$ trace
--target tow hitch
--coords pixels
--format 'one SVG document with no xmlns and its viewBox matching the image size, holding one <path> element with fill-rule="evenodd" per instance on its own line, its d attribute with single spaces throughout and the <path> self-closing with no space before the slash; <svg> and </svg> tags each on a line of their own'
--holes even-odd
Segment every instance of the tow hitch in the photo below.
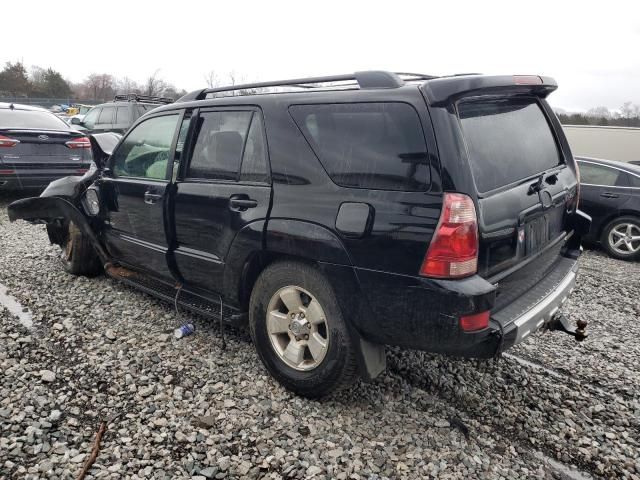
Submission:
<svg viewBox="0 0 640 480">
<path fill-rule="evenodd" d="M 565 317 L 562 313 L 558 312 L 552 318 L 545 326 L 546 329 L 552 331 L 561 331 L 573 336 L 578 341 L 582 341 L 589 335 L 586 332 L 587 322 L 583 320 L 579 320 L 576 322 L 576 326 L 572 325 L 569 319 Z"/>
</svg>

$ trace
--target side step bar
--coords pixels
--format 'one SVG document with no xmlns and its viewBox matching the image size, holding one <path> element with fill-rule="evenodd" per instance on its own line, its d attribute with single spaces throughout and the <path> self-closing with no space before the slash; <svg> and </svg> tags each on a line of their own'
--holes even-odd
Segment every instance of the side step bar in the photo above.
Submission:
<svg viewBox="0 0 640 480">
<path fill-rule="evenodd" d="M 208 298 L 183 288 L 179 291 L 178 286 L 174 287 L 143 274 L 123 267 L 110 264 L 105 268 L 105 272 L 108 276 L 160 299 L 164 300 L 172 304 L 177 301 L 179 305 L 195 313 L 216 321 L 220 321 L 221 306 L 220 299 Z M 247 323 L 247 314 L 223 303 L 222 308 L 222 321 L 228 325 L 241 326 Z"/>
</svg>

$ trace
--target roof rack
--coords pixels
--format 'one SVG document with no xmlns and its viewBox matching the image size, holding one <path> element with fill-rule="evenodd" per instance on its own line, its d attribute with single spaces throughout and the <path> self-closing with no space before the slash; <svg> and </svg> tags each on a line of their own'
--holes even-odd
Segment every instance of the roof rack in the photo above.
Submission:
<svg viewBox="0 0 640 480">
<path fill-rule="evenodd" d="M 299 88 L 307 91 L 317 89 L 347 89 L 351 88 L 368 89 L 385 89 L 398 88 L 405 85 L 405 80 L 409 82 L 437 78 L 431 75 L 410 73 L 396 73 L 385 71 L 362 71 L 351 74 L 317 77 L 312 77 L 275 81 L 260 82 L 204 89 L 191 92 L 176 101 L 181 102 L 206 99 L 213 94 L 225 92 L 234 92 L 238 91 L 254 93 L 253 90 L 273 87 L 288 87 Z"/>
<path fill-rule="evenodd" d="M 132 93 L 126 94 L 119 94 L 114 96 L 114 101 L 136 101 L 150 103 L 165 104 L 169 104 L 175 102 L 172 98 L 156 96 L 151 96 Z"/>
</svg>

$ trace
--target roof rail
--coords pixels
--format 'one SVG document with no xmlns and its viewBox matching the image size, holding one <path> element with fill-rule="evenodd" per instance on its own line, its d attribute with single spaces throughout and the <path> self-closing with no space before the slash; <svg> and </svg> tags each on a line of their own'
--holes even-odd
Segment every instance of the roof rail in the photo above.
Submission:
<svg viewBox="0 0 640 480">
<path fill-rule="evenodd" d="M 127 94 L 119 94 L 114 96 L 114 101 L 136 101 L 150 103 L 165 104 L 169 104 L 175 102 L 172 98 L 156 96 L 143 95 L 135 93 L 129 93 Z"/>
<path fill-rule="evenodd" d="M 208 95 L 222 92 L 245 91 L 253 93 L 252 90 L 273 87 L 291 87 L 309 90 L 324 88 L 348 88 L 357 87 L 361 89 L 385 89 L 398 88 L 406 84 L 402 76 L 408 76 L 407 81 L 428 80 L 436 77 L 423 74 L 396 73 L 385 71 L 360 71 L 351 74 L 317 77 L 310 77 L 276 81 L 269 81 L 202 89 L 191 92 L 176 101 L 181 102 L 206 99 Z M 338 82 L 343 82 L 337 85 L 330 85 Z"/>
</svg>

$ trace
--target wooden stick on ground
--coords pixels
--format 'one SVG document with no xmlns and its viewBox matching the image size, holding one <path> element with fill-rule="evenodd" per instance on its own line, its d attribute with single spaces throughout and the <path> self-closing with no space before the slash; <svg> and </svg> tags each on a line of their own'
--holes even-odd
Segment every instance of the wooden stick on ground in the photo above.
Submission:
<svg viewBox="0 0 640 480">
<path fill-rule="evenodd" d="M 83 480 L 91 467 L 95 461 L 99 452 L 101 439 L 104 434 L 106 430 L 107 424 L 105 421 L 102 421 L 98 430 L 91 453 L 89 457 L 84 464 L 82 469 L 77 478 L 77 480 Z"/>
</svg>

